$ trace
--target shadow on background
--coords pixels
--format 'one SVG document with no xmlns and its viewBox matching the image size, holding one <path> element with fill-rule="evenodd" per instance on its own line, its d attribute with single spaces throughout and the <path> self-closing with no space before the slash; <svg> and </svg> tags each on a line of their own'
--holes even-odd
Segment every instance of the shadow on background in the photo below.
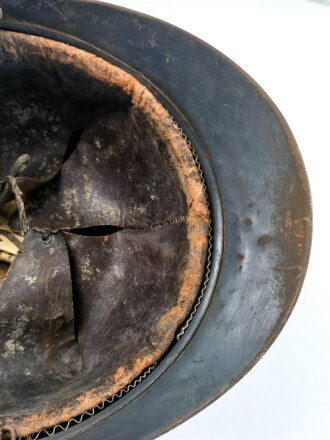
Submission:
<svg viewBox="0 0 330 440">
<path fill-rule="evenodd" d="M 330 0 L 307 0 L 307 1 L 318 4 L 326 6 L 330 6 Z"/>
</svg>

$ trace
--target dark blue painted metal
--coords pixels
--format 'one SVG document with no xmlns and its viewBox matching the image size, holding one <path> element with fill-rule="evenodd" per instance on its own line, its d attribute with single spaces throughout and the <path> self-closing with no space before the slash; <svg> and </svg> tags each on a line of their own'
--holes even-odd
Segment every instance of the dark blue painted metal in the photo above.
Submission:
<svg viewBox="0 0 330 440">
<path fill-rule="evenodd" d="M 166 23 L 125 9 L 87 1 L 2 0 L 3 18 L 0 28 L 41 35 L 67 42 L 98 54 L 131 72 L 148 87 L 168 109 L 188 136 L 197 152 L 205 175 L 210 196 L 214 233 L 211 277 L 205 299 L 187 333 L 172 349 L 152 374 L 135 389 L 105 410 L 54 438 L 59 439 L 78 438 L 82 440 L 104 438 L 115 440 L 154 438 L 195 414 L 230 388 L 251 368 L 269 347 L 285 323 L 294 305 L 301 287 L 308 260 L 311 236 L 311 213 L 309 188 L 302 161 L 291 132 L 277 109 L 267 96 L 245 73 L 219 52 L 192 36 Z M 224 238 L 222 234 L 221 211 L 224 216 Z M 224 247 L 220 272 L 223 239 Z"/>
</svg>

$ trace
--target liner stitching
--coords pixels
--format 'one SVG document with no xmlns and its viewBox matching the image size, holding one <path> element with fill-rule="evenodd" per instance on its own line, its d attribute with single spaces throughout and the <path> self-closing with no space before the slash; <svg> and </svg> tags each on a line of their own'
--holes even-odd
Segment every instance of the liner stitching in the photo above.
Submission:
<svg viewBox="0 0 330 440">
<path fill-rule="evenodd" d="M 71 427 L 79 424 L 103 410 L 137 387 L 156 367 L 157 362 L 147 369 L 137 378 L 131 383 L 110 398 L 95 406 L 90 410 L 85 412 L 79 416 L 66 422 L 25 437 L 20 437 L 16 440 L 38 440 L 44 438 L 51 437 L 60 432 L 65 432 Z M 175 335 L 175 341 L 179 341 L 183 337 L 191 322 L 196 314 L 204 296 L 210 276 L 212 260 L 212 243 L 213 239 L 211 217 L 209 225 L 207 259 L 205 271 L 202 286 L 199 294 L 196 299 L 194 306 L 188 317 Z M 179 131 L 181 135 L 188 145 L 191 151 L 201 179 L 208 211 L 210 211 L 208 192 L 204 176 L 198 156 L 189 139 L 175 120 L 171 117 L 173 123 Z M 152 228 L 156 228 L 171 224 L 179 223 L 186 220 L 186 216 L 183 216 L 152 226 Z"/>
</svg>

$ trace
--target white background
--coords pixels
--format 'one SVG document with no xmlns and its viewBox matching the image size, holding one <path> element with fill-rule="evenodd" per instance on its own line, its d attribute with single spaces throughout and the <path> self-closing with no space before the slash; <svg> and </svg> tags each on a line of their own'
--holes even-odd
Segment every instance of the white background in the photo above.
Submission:
<svg viewBox="0 0 330 440">
<path fill-rule="evenodd" d="M 302 153 L 310 180 L 314 209 L 314 223 L 313 246 L 309 269 L 300 298 L 286 327 L 268 352 L 252 371 L 224 396 L 200 414 L 164 436 L 163 440 L 330 440 L 330 304 L 329 287 L 330 283 L 329 244 L 330 136 L 330 0 L 113 0 L 112 3 L 140 11 L 155 16 L 178 26 L 201 38 L 223 52 L 243 68 L 264 88 L 280 109 L 290 125 Z"/>
</svg>

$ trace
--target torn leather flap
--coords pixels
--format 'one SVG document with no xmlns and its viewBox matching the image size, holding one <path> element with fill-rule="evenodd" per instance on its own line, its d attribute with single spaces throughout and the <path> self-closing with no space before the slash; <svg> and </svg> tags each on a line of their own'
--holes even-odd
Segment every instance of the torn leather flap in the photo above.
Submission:
<svg viewBox="0 0 330 440">
<path fill-rule="evenodd" d="M 72 129 L 61 113 L 61 105 L 56 100 L 41 96 L 36 96 L 31 92 L 25 92 L 24 97 L 12 95 L 5 100 L 2 96 L 0 125 L 1 141 L 1 156 L 6 159 L 0 161 L 0 181 L 4 181 L 8 175 L 21 177 L 20 187 L 24 193 L 24 178 L 31 178 L 35 183 L 47 181 L 53 176 L 58 173 L 65 155 Z M 17 158 L 28 155 L 24 164 L 17 167 Z"/>
<path fill-rule="evenodd" d="M 0 230 L 6 232 L 0 269 L 0 382 L 0 424 L 14 425 L 18 436 L 26 436 L 77 417 L 115 395 L 141 376 L 148 367 L 161 360 L 175 339 L 179 326 L 189 315 L 198 294 L 204 272 L 208 239 L 209 218 L 204 185 L 189 146 L 171 117 L 146 87 L 123 70 L 94 55 L 64 44 L 30 35 L 0 32 L 0 96 L 5 104 L 0 110 L 1 166 L 0 181 L 6 179 L 6 185 L 0 185 Z M 26 236 L 19 252 L 9 241 L 14 230 Z M 29 161 L 20 166 L 23 155 L 29 155 Z"/>
<path fill-rule="evenodd" d="M 31 230 L 24 240 L 21 251 L 15 259 L 1 289 L 0 314 L 0 415 L 6 414 L 10 415 L 19 413 L 20 409 L 42 406 L 40 396 L 49 396 L 58 391 L 58 387 L 75 378 L 82 367 L 79 349 L 75 339 L 72 291 L 70 269 L 66 244 L 61 235 L 44 236 Z"/>
<path fill-rule="evenodd" d="M 68 233 L 63 233 L 68 246 L 73 274 L 75 298 L 79 311 L 78 320 L 79 345 L 83 354 L 85 367 L 90 371 L 97 371 L 116 382 L 115 373 L 120 368 L 124 369 L 128 381 L 139 373 L 144 361 L 157 360 L 168 347 L 173 338 L 178 325 L 184 318 L 195 297 L 198 286 L 191 290 L 191 297 L 183 299 L 181 293 L 187 270 L 187 260 L 189 253 L 189 244 L 187 238 L 187 226 L 185 221 L 148 230 L 122 230 L 108 236 L 101 237 L 76 235 Z"/>
<path fill-rule="evenodd" d="M 102 225 L 111 225 L 125 227 L 147 227 L 187 215 L 187 205 L 185 196 L 177 180 L 176 170 L 172 167 L 161 141 L 157 140 L 148 121 L 137 109 L 129 112 L 122 111 L 100 120 L 83 133 L 78 146 L 69 159 L 63 166 L 59 177 L 54 184 L 35 193 L 35 200 L 31 199 L 29 215 L 31 227 L 48 227 L 54 229 L 84 227 Z M 45 202 L 40 204 L 41 199 Z"/>
</svg>

